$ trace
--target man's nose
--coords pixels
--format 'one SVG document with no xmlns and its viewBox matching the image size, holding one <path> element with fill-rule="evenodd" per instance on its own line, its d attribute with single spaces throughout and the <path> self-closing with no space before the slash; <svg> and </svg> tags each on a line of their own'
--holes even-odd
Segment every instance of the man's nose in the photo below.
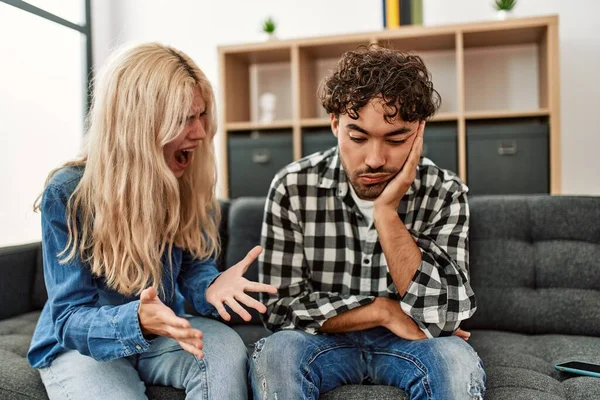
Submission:
<svg viewBox="0 0 600 400">
<path fill-rule="evenodd" d="M 377 144 L 373 144 L 369 150 L 365 161 L 366 165 L 372 169 L 376 169 L 384 166 L 386 162 L 386 158 L 384 153 L 381 147 Z"/>
</svg>

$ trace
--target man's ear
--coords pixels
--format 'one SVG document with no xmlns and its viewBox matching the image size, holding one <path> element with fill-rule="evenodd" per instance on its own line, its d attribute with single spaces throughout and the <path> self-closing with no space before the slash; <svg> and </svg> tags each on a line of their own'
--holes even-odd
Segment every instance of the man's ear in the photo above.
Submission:
<svg viewBox="0 0 600 400">
<path fill-rule="evenodd" d="M 331 113 L 330 115 L 330 119 L 331 129 L 333 133 L 336 138 L 338 137 L 339 120 L 340 119 L 336 117 L 334 113 Z"/>
</svg>

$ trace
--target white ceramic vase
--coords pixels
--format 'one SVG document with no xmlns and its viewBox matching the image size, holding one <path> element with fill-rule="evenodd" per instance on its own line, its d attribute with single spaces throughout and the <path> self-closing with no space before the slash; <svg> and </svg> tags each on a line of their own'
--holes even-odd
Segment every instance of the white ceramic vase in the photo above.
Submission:
<svg viewBox="0 0 600 400">
<path fill-rule="evenodd" d="M 260 123 L 270 123 L 274 121 L 275 117 L 275 112 L 277 101 L 276 95 L 270 92 L 266 92 L 261 95 L 259 99 L 260 119 Z"/>
<path fill-rule="evenodd" d="M 512 10 L 497 10 L 496 13 L 496 19 L 499 20 L 504 20 L 509 19 L 513 17 L 513 13 Z"/>
</svg>

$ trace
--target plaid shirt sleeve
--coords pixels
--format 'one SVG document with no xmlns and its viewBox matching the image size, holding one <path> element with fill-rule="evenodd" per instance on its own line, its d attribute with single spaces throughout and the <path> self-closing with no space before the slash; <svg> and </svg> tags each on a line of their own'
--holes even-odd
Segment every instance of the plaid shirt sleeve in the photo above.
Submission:
<svg viewBox="0 0 600 400">
<path fill-rule="evenodd" d="M 461 321 L 472 316 L 476 309 L 476 300 L 468 279 L 468 240 L 469 210 L 465 186 L 454 181 L 444 183 L 433 191 L 439 191 L 437 196 L 424 196 L 425 204 L 420 205 L 420 209 L 436 210 L 428 220 L 417 221 L 409 230 L 422 253 L 422 262 L 408 287 L 407 291 L 401 300 L 401 308 L 412 317 L 428 337 L 448 336 L 459 327 Z"/>
<path fill-rule="evenodd" d="M 262 245 L 264 250 L 259 259 L 259 281 L 278 287 L 277 295 L 261 293 L 259 298 L 267 307 L 267 312 L 260 315 L 267 328 L 274 331 L 285 329 L 298 329 L 314 335 L 327 320 L 346 311 L 368 304 L 374 300 L 375 296 L 357 295 L 344 295 L 336 293 L 313 291 L 309 282 L 309 273 L 304 254 L 302 229 L 298 216 L 299 202 L 288 194 L 281 178 L 276 177 L 272 184 L 267 198 L 262 229 Z"/>
</svg>

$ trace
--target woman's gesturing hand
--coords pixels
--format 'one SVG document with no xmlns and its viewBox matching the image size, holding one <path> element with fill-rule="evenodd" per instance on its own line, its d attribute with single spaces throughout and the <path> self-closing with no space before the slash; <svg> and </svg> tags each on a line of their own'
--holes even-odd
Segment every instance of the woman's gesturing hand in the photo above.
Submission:
<svg viewBox="0 0 600 400">
<path fill-rule="evenodd" d="M 271 285 L 250 281 L 243 277 L 244 274 L 255 259 L 259 256 L 262 251 L 261 246 L 256 246 L 248 253 L 244 259 L 221 274 L 209 287 L 206 292 L 206 300 L 215 307 L 220 315 L 224 320 L 228 321 L 232 318 L 226 310 L 224 305 L 226 305 L 246 321 L 251 321 L 251 315 L 239 304 L 240 302 L 247 306 L 255 309 L 261 313 L 266 312 L 266 307 L 261 303 L 245 293 L 246 291 L 257 292 L 276 293 L 277 289 Z"/>
<path fill-rule="evenodd" d="M 191 327 L 190 323 L 187 319 L 179 317 L 167 306 L 159 299 L 155 288 L 150 287 L 142 291 L 140 298 L 140 304 L 138 310 L 138 316 L 141 329 L 144 335 L 150 334 L 172 338 L 177 341 L 184 350 L 200 358 L 204 357 L 202 339 L 203 335 L 201 331 Z"/>
</svg>

